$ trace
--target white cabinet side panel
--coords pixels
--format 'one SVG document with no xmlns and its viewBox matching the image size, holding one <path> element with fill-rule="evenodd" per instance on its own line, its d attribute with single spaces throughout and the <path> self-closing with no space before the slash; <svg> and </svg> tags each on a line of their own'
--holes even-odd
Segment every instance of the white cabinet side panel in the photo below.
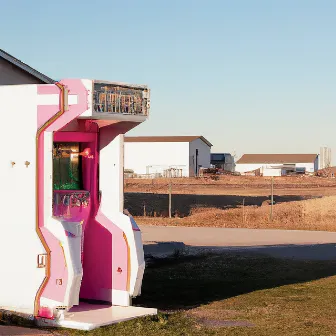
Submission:
<svg viewBox="0 0 336 336">
<path fill-rule="evenodd" d="M 45 276 L 45 269 L 37 269 L 37 255 L 45 252 L 35 230 L 35 211 L 36 181 L 35 176 L 36 162 L 36 151 L 35 142 L 37 123 L 37 110 L 36 106 L 37 96 L 37 85 L 22 85 L 20 86 L 0 86 L 0 108 L 2 129 L 0 133 L 0 139 L 3 146 L 0 163 L 1 180 L 2 186 L 0 202 L 2 211 L 2 217 L 0 221 L 0 249 L 1 257 L 0 300 L 0 307 L 29 313 L 33 313 L 35 295 Z"/>
</svg>

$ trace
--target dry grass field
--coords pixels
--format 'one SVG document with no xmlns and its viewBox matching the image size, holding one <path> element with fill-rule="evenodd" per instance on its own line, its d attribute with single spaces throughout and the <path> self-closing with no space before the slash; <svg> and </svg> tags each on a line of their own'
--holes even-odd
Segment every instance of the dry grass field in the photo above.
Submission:
<svg viewBox="0 0 336 336">
<path fill-rule="evenodd" d="M 223 210 L 215 208 L 198 208 L 192 209 L 190 215 L 182 218 L 150 217 L 136 217 L 136 221 L 140 224 L 155 225 L 199 226 L 203 226 L 234 228 L 263 228 L 301 230 L 336 231 L 336 196 L 329 196 L 321 198 L 294 202 L 275 204 L 273 207 L 273 219 L 270 218 L 271 208 L 270 204 L 264 204 L 260 207 L 256 206 L 241 206 L 237 208 Z"/>
<path fill-rule="evenodd" d="M 287 177 L 274 177 L 274 198 L 276 203 L 273 207 L 273 217 L 270 218 L 271 206 L 264 201 L 270 199 L 271 189 L 271 177 L 236 176 L 222 176 L 217 180 L 206 178 L 142 179 L 125 179 L 125 199 L 130 212 L 134 214 L 139 224 L 185 226 L 203 226 L 237 228 L 263 228 L 336 231 L 336 179 L 307 176 Z M 172 210 L 173 218 L 168 218 L 168 193 L 170 184 L 172 189 Z"/>
</svg>

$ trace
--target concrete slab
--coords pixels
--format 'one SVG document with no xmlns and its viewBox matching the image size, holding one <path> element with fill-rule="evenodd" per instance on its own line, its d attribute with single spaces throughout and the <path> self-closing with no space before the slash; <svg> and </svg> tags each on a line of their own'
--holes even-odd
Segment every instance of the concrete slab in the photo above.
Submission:
<svg viewBox="0 0 336 336">
<path fill-rule="evenodd" d="M 134 318 L 157 314 L 157 309 L 137 307 L 131 306 L 127 307 L 104 305 L 96 305 L 84 303 L 80 303 L 80 305 L 73 308 L 67 313 L 64 315 L 64 319 L 56 322 L 55 321 L 43 319 L 38 322 L 38 326 L 59 327 L 63 327 L 73 329 L 86 330 L 86 331 L 95 329 L 104 326 L 126 321 Z"/>
</svg>

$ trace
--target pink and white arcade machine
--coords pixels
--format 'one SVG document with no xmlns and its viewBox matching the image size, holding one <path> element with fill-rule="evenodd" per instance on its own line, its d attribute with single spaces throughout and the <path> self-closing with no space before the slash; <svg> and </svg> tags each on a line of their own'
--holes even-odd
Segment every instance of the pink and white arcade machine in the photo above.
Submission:
<svg viewBox="0 0 336 336">
<path fill-rule="evenodd" d="M 87 330 L 140 316 L 156 314 L 156 309 L 131 307 L 131 298 L 140 294 L 143 274 L 145 265 L 141 233 L 133 218 L 123 212 L 123 134 L 147 119 L 149 110 L 149 89 L 145 86 L 87 80 L 63 80 L 58 83 L 41 85 L 17 85 L 0 87 L 0 106 L 2 125 L 0 134 L 1 144 L 1 207 L 3 214 L 0 224 L 1 277 L 0 282 L 0 309 L 34 316 L 39 325 L 57 326 Z"/>
</svg>

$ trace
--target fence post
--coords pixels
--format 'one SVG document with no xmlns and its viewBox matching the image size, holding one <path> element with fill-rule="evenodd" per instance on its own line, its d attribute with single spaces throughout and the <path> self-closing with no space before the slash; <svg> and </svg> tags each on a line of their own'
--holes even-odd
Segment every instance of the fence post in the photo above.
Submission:
<svg viewBox="0 0 336 336">
<path fill-rule="evenodd" d="M 270 220 L 273 221 L 273 211 L 274 195 L 274 178 L 272 175 L 271 182 L 271 200 L 270 215 Z"/>
<path fill-rule="evenodd" d="M 170 179 L 169 181 L 169 218 L 172 218 L 172 201 L 171 203 L 172 197 L 172 184 Z"/>
</svg>

